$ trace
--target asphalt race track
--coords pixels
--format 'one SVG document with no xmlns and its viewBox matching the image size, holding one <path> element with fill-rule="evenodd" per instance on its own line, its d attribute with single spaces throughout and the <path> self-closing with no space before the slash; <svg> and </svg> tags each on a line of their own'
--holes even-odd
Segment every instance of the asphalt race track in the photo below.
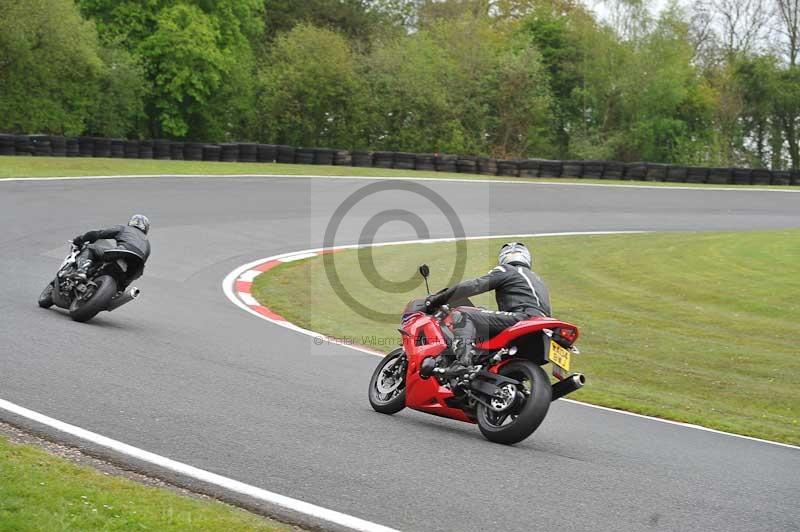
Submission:
<svg viewBox="0 0 800 532">
<path fill-rule="evenodd" d="M 547 419 L 533 437 L 511 448 L 484 441 L 476 427 L 409 411 L 391 417 L 373 413 L 366 399 L 367 381 L 378 359 L 338 346 L 315 346 L 310 338 L 252 317 L 229 302 L 221 290 L 221 279 L 241 264 L 277 253 L 322 246 L 324 229 L 332 213 L 345 198 L 371 181 L 351 179 L 173 177 L 102 180 L 26 181 L 0 183 L 0 311 L 0 398 L 122 442 L 266 489 L 398 529 L 426 531 L 531 530 L 660 530 L 777 531 L 800 530 L 800 450 L 562 402 L 554 403 Z M 800 227 L 800 193 L 438 182 L 424 181 L 424 186 L 445 198 L 459 214 L 467 235 L 569 231 L 754 229 Z M 85 325 L 74 323 L 61 311 L 38 309 L 35 300 L 66 254 L 66 240 L 86 230 L 123 222 L 135 211 L 151 217 L 153 253 L 140 286 L 142 299 Z M 432 238 L 454 235 L 436 206 L 406 191 L 388 190 L 371 198 L 369 206 L 355 207 L 341 226 L 336 243 L 355 243 L 372 210 L 408 209 L 427 222 Z M 403 240 L 416 237 L 411 225 L 392 222 L 380 229 L 378 240 Z M 544 240 L 534 253 L 548 253 Z"/>
</svg>

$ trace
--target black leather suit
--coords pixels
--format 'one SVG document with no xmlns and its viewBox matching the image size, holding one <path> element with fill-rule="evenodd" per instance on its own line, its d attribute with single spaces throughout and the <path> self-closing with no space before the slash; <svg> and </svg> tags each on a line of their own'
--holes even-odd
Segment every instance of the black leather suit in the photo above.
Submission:
<svg viewBox="0 0 800 532">
<path fill-rule="evenodd" d="M 146 233 L 135 227 L 126 225 L 118 225 L 103 229 L 89 231 L 77 237 L 73 241 L 77 246 L 85 242 L 90 243 L 77 258 L 79 267 L 88 260 L 103 260 L 103 253 L 115 247 L 96 241 L 106 239 L 115 239 L 117 247 L 134 253 L 142 259 L 142 267 L 149 257 L 151 249 Z M 142 272 L 138 271 L 132 275 L 132 279 L 140 276 Z"/>
<path fill-rule="evenodd" d="M 489 339 L 508 327 L 521 320 L 536 316 L 551 316 L 549 291 L 539 276 L 524 265 L 513 263 L 496 267 L 482 277 L 466 281 L 430 297 L 431 306 L 436 307 L 453 300 L 465 298 L 489 291 L 494 290 L 499 311 L 463 308 L 454 313 L 454 352 L 464 365 L 471 365 L 469 359 L 472 345 Z"/>
</svg>

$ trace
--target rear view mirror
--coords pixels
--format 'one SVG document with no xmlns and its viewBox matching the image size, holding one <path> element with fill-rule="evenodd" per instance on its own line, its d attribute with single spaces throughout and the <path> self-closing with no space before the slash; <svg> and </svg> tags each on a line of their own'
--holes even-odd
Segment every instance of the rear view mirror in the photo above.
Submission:
<svg viewBox="0 0 800 532">
<path fill-rule="evenodd" d="M 419 273 L 425 278 L 429 277 L 430 270 L 427 264 L 422 264 L 419 268 Z"/>
</svg>

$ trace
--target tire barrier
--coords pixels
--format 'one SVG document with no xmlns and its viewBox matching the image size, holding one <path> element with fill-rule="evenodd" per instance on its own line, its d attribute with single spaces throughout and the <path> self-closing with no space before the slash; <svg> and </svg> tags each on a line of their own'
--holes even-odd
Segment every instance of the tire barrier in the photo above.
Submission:
<svg viewBox="0 0 800 532">
<path fill-rule="evenodd" d="M 220 145 L 207 145 L 202 145 L 202 161 L 220 161 L 221 149 Z"/>
<path fill-rule="evenodd" d="M 477 159 L 477 164 L 476 168 L 478 173 L 482 175 L 497 175 L 497 160 L 492 158 L 485 157 L 481 157 Z"/>
<path fill-rule="evenodd" d="M 394 156 L 393 152 L 373 152 L 373 162 L 372 166 L 378 168 L 384 168 L 389 169 L 393 168 Z"/>
<path fill-rule="evenodd" d="M 473 174 L 477 173 L 477 157 L 459 156 L 456 162 L 456 165 L 458 173 L 464 173 Z"/>
<path fill-rule="evenodd" d="M 79 157 L 92 157 L 94 150 L 94 139 L 91 137 L 78 137 L 79 153 Z"/>
<path fill-rule="evenodd" d="M 542 159 L 498 160 L 494 158 L 449 154 L 372 151 L 300 147 L 284 145 L 249 143 L 208 143 L 159 139 L 137 140 L 89 136 L 69 137 L 57 135 L 0 133 L 0 156 L 33 156 L 126 158 L 174 160 L 328 165 L 488 175 L 493 176 L 532 178 L 566 178 L 712 184 L 717 185 L 783 185 L 800 186 L 800 170 L 787 171 L 783 170 L 688 166 L 639 162 L 624 162 L 589 160 L 546 160 Z"/>
<path fill-rule="evenodd" d="M 304 164 L 309 165 L 314 163 L 315 150 L 312 148 L 297 148 L 294 153 L 294 163 L 299 164 Z"/>
<path fill-rule="evenodd" d="M 415 170 L 428 171 L 432 172 L 436 171 L 435 160 L 436 158 L 435 154 L 415 154 Z"/>
<path fill-rule="evenodd" d="M 6 155 L 8 156 L 12 156 L 16 154 L 15 145 L 15 140 L 14 135 L 6 134 L 0 134 L 0 156 Z"/>
<path fill-rule="evenodd" d="M 352 159 L 351 152 L 347 150 L 335 150 L 333 164 L 339 166 L 352 166 Z"/>
<path fill-rule="evenodd" d="M 684 166 L 668 166 L 667 168 L 666 181 L 670 182 L 683 183 L 687 182 L 687 176 L 688 168 Z"/>
<path fill-rule="evenodd" d="M 170 141 L 162 139 L 154 139 L 153 142 L 153 158 L 160 160 L 170 160 Z"/>
<path fill-rule="evenodd" d="M 124 144 L 124 154 L 125 158 L 138 158 L 139 150 L 139 140 L 126 140 Z"/>
<path fill-rule="evenodd" d="M 334 165 L 334 160 L 335 150 L 329 149 L 314 149 L 314 157 L 313 164 L 320 165 Z"/>
<path fill-rule="evenodd" d="M 709 173 L 709 168 L 701 167 L 687 167 L 687 176 L 686 183 L 705 183 Z"/>
<path fill-rule="evenodd" d="M 583 176 L 581 176 L 585 178 L 598 179 L 602 179 L 604 176 L 605 163 L 602 161 L 583 161 Z"/>
<path fill-rule="evenodd" d="M 772 171 L 772 180 L 770 184 L 775 185 L 790 185 L 792 181 L 791 176 L 791 172 L 787 171 Z"/>
<path fill-rule="evenodd" d="M 518 161 L 508 160 L 501 160 L 497 162 L 498 171 L 497 175 L 503 176 L 514 177 L 520 177 L 520 169 Z"/>
<path fill-rule="evenodd" d="M 520 177 L 539 177 L 540 165 L 540 160 L 524 160 L 519 163 L 519 173 Z M 495 160 L 495 168 L 497 168 L 497 163 Z"/>
<path fill-rule="evenodd" d="M 353 151 L 351 154 L 352 166 L 357 167 L 373 167 L 373 153 L 369 151 Z"/>
<path fill-rule="evenodd" d="M 220 160 L 223 162 L 237 162 L 239 155 L 239 145 L 234 143 L 228 143 L 220 145 L 221 151 Z"/>
<path fill-rule="evenodd" d="M 122 139 L 112 139 L 110 144 L 111 158 L 125 158 L 125 141 Z"/>
<path fill-rule="evenodd" d="M 277 146 L 268 144 L 258 144 L 257 147 L 257 162 L 268 163 L 275 162 L 277 157 Z"/>
<path fill-rule="evenodd" d="M 562 162 L 560 161 L 539 160 L 538 165 L 539 169 L 537 177 L 562 177 Z"/>
<path fill-rule="evenodd" d="M 139 143 L 139 159 L 154 159 L 154 140 L 140 140 Z"/>
<path fill-rule="evenodd" d="M 101 138 L 94 138 L 93 141 L 94 141 L 92 155 L 94 157 L 99 157 L 106 158 L 111 157 L 111 139 Z"/>
<path fill-rule="evenodd" d="M 290 146 L 284 145 L 276 146 L 276 160 L 278 163 L 291 164 L 295 163 L 295 148 Z"/>
<path fill-rule="evenodd" d="M 52 144 L 48 135 L 31 135 L 29 138 L 30 146 L 32 151 L 32 155 L 37 156 L 52 156 Z"/>
<path fill-rule="evenodd" d="M 667 175 L 668 166 L 663 164 L 653 164 L 647 163 L 647 170 L 645 178 L 648 181 L 655 181 L 662 182 L 666 181 Z"/>
<path fill-rule="evenodd" d="M 583 177 L 583 172 L 584 168 L 583 161 L 562 161 L 562 176 L 564 177 L 579 178 Z"/>
<path fill-rule="evenodd" d="M 201 143 L 191 142 L 185 142 L 184 145 L 184 160 L 197 161 L 203 161 L 203 146 Z"/>
<path fill-rule="evenodd" d="M 170 142 L 169 149 L 170 159 L 175 160 L 184 160 L 184 149 L 185 147 L 183 142 Z"/>
<path fill-rule="evenodd" d="M 258 145 L 253 143 L 245 143 L 243 144 L 239 144 L 239 150 L 238 162 L 244 162 L 253 163 L 258 162 Z"/>
<path fill-rule="evenodd" d="M 435 157 L 434 162 L 435 167 L 436 171 L 441 172 L 457 172 L 457 155 L 440 154 Z"/>
<path fill-rule="evenodd" d="M 414 170 L 416 165 L 416 155 L 412 153 L 400 152 L 396 152 L 393 156 L 393 168 L 397 169 L 408 170 Z"/>
</svg>

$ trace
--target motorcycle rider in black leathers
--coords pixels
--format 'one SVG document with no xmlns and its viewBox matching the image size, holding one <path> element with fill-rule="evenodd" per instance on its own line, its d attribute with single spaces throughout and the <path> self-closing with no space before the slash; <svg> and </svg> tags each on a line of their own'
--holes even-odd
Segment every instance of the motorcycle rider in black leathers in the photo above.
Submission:
<svg viewBox="0 0 800 532">
<path fill-rule="evenodd" d="M 532 262 L 531 254 L 524 244 L 517 242 L 503 244 L 498 256 L 498 265 L 484 276 L 463 282 L 426 298 L 426 306 L 429 313 L 451 300 L 466 298 L 489 291 L 494 290 L 499 311 L 480 309 L 459 309 L 453 312 L 454 338 L 452 349 L 457 358 L 446 372 L 451 375 L 462 373 L 472 365 L 473 348 L 475 344 L 489 339 L 519 321 L 535 316 L 549 317 L 551 313 L 549 291 L 539 276 L 531 270 Z"/>
<path fill-rule="evenodd" d="M 104 252 L 114 249 L 122 249 L 136 254 L 142 261 L 142 267 L 149 257 L 151 248 L 147 236 L 150 226 L 150 222 L 146 216 L 139 214 L 134 214 L 130 219 L 127 225 L 118 225 L 103 229 L 89 231 L 74 238 L 72 243 L 79 248 L 85 243 L 91 243 L 76 257 L 77 265 L 77 270 L 74 275 L 86 281 L 87 273 L 95 261 L 102 260 Z M 103 239 L 116 239 L 116 248 L 97 241 Z M 142 272 L 138 271 L 131 276 L 131 280 L 140 276 Z"/>
</svg>

